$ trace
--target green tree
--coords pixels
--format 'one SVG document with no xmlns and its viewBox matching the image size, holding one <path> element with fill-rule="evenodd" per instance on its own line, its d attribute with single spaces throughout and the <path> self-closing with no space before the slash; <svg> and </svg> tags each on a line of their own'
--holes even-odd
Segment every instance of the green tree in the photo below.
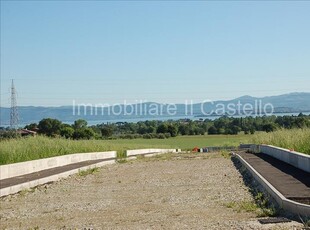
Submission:
<svg viewBox="0 0 310 230">
<path fill-rule="evenodd" d="M 73 125 L 73 127 L 75 130 L 85 128 L 87 127 L 87 121 L 82 119 L 79 119 L 75 121 Z"/>
<path fill-rule="evenodd" d="M 211 135 L 217 134 L 217 129 L 213 126 L 211 126 L 208 130 L 208 134 Z"/>
<path fill-rule="evenodd" d="M 72 138 L 75 131 L 74 130 L 71 126 L 63 126 L 60 131 L 60 135 L 63 137 L 68 138 Z"/>
<path fill-rule="evenodd" d="M 160 133 L 167 133 L 168 131 L 168 127 L 166 123 L 164 123 L 160 124 L 157 128 L 157 131 L 155 132 Z"/>
<path fill-rule="evenodd" d="M 200 128 L 196 128 L 195 131 L 196 135 L 204 135 L 205 133 L 205 129 L 198 127 Z"/>
<path fill-rule="evenodd" d="M 178 128 L 178 132 L 182 135 L 189 135 L 189 126 L 185 124 L 181 124 Z"/>
<path fill-rule="evenodd" d="M 112 136 L 113 134 L 113 130 L 112 126 L 109 126 L 107 125 L 101 128 L 101 133 L 103 137 L 107 138 Z"/>
<path fill-rule="evenodd" d="M 56 119 L 48 118 L 44 118 L 46 119 L 41 120 L 38 125 L 38 132 L 42 134 L 44 134 L 48 136 L 55 136 L 60 134 L 61 127 L 62 125 L 61 121 L 60 121 Z"/>
<path fill-rule="evenodd" d="M 36 130 L 38 128 L 38 124 L 36 123 L 32 123 L 30 124 L 25 126 L 24 128 L 28 130 Z"/>
<path fill-rule="evenodd" d="M 229 129 L 229 130 L 228 134 L 237 135 L 241 130 L 241 128 L 240 127 L 236 125 L 232 125 Z"/>
<path fill-rule="evenodd" d="M 137 134 L 142 134 L 142 135 L 147 133 L 148 128 L 145 123 L 141 122 L 138 123 L 139 127 L 137 131 L 139 133 Z"/>
<path fill-rule="evenodd" d="M 95 132 L 90 128 L 86 127 L 87 128 L 81 128 L 74 131 L 73 136 L 74 139 L 90 139 L 94 137 L 95 136 Z"/>
<path fill-rule="evenodd" d="M 264 124 L 262 127 L 262 130 L 268 132 L 272 132 L 276 130 L 277 128 L 275 124 L 273 123 L 266 123 L 268 124 Z"/>
<path fill-rule="evenodd" d="M 176 137 L 178 133 L 178 129 L 176 125 L 174 124 L 169 124 L 167 127 L 167 133 L 170 133 L 171 137 Z"/>
</svg>

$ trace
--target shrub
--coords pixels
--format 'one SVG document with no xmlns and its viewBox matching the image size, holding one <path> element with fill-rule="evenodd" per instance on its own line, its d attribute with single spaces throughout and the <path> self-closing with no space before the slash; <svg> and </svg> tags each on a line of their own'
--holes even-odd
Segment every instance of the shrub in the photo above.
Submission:
<svg viewBox="0 0 310 230">
<path fill-rule="evenodd" d="M 149 134 L 143 134 L 143 138 L 146 139 L 152 139 L 152 136 Z"/>
</svg>

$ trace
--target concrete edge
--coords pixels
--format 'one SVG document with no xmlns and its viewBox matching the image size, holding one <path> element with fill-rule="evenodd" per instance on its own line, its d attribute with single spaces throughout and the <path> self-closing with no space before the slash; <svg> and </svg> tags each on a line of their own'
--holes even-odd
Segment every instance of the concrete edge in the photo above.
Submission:
<svg viewBox="0 0 310 230">
<path fill-rule="evenodd" d="M 285 210 L 297 215 L 302 216 L 310 217 L 310 205 L 308 205 L 300 203 L 290 200 L 286 198 L 273 186 L 260 174 L 249 164 L 238 154 L 234 153 L 234 154 L 238 159 L 247 169 L 251 174 L 260 184 L 269 195 L 276 201 L 280 208 L 282 208 Z"/>
<path fill-rule="evenodd" d="M 310 173 L 310 155 L 294 151 L 293 151 L 275 146 L 269 145 L 259 145 L 258 148 L 258 152 L 268 155 L 282 161 L 287 163 L 306 172 Z"/>
<path fill-rule="evenodd" d="M 179 149 L 135 149 L 133 150 L 127 150 L 126 153 L 127 158 L 136 156 L 141 155 L 153 154 L 157 153 L 160 154 L 172 152 L 181 152 L 181 150 Z"/>
<path fill-rule="evenodd" d="M 137 159 L 138 156 L 150 157 L 163 154 L 170 153 L 181 153 L 181 149 L 139 149 L 137 153 L 131 152 L 131 154 L 129 155 L 127 155 L 126 160 L 133 160 Z M 146 152 L 140 151 L 142 150 L 147 150 Z M 152 150 L 155 152 L 150 152 L 150 150 Z M 130 151 L 134 151 L 136 150 L 132 150 Z"/>
<path fill-rule="evenodd" d="M 0 197 L 6 196 L 8 195 L 17 193 L 23 190 L 28 189 L 51 182 L 53 182 L 77 173 L 82 170 L 85 170 L 97 167 L 101 167 L 108 164 L 112 164 L 116 162 L 117 160 L 116 151 L 111 151 L 107 152 L 99 152 L 102 153 L 108 153 L 113 154 L 116 156 L 114 158 L 110 160 L 97 163 L 64 172 L 35 180 L 12 186 L 6 188 L 0 189 Z M 139 155 L 141 156 L 150 157 L 161 154 L 172 152 L 180 152 L 180 150 L 172 149 L 140 149 L 136 155 L 132 155 L 125 158 L 125 159 L 130 160 L 136 159 Z M 106 156 L 102 158 L 103 159 L 107 158 L 106 157 Z M 151 152 L 155 150 L 157 151 L 155 152 Z M 77 154 L 71 154 L 74 156 Z M 35 160 L 36 163 L 39 160 Z M 31 162 L 27 162 L 28 165 Z M 99 154 L 97 153 L 92 153 L 95 154 Z M 48 159 L 52 159 L 54 158 L 50 158 Z M 131 150 L 134 151 L 136 150 Z M 69 157 L 71 156 L 66 156 Z M 19 164 L 21 163 L 16 163 Z"/>
<path fill-rule="evenodd" d="M 151 153 L 147 153 L 141 154 L 131 155 L 126 158 L 128 160 L 133 160 L 138 159 L 136 158 L 140 156 L 145 157 L 152 157 L 158 155 L 164 154 L 166 153 L 170 153 L 168 152 L 149 152 Z"/>
<path fill-rule="evenodd" d="M 93 164 L 64 172 L 35 180 L 24 183 L 1 189 L 0 190 L 0 197 L 9 195 L 17 193 L 23 190 L 29 189 L 37 186 L 45 184 L 50 182 L 54 182 L 67 177 L 74 174 L 78 173 L 79 171 L 105 166 L 103 165 L 111 164 L 115 163 L 116 159 L 113 160 L 105 161 L 94 164 Z"/>
<path fill-rule="evenodd" d="M 117 151 L 107 151 L 105 152 L 100 152 L 82 153 L 68 154 L 59 156 L 28 161 L 4 165 L 0 165 L 0 180 L 23 175 L 52 168 L 64 166 L 69 164 L 92 160 L 100 159 L 115 158 L 117 157 Z"/>
<path fill-rule="evenodd" d="M 284 151 L 300 156 L 308 158 L 310 158 L 310 155 L 300 152 L 295 151 L 293 150 L 287 149 L 280 147 L 272 145 L 261 144 L 260 146 L 266 146 L 272 148 L 278 149 L 279 150 Z"/>
</svg>

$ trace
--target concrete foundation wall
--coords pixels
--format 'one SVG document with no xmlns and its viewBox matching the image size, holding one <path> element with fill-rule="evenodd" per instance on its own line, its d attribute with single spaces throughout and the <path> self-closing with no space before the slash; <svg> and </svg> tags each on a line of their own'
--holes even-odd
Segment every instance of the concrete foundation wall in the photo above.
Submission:
<svg viewBox="0 0 310 230">
<path fill-rule="evenodd" d="M 55 157 L 36 160 L 18 163 L 0 166 L 0 180 L 4 179 L 23 175 L 28 174 L 39 171 L 52 168 L 66 165 L 79 162 L 91 160 L 103 159 L 116 158 L 116 151 L 111 151 L 109 152 L 103 152 L 85 153 L 81 153 L 59 156 Z"/>
<path fill-rule="evenodd" d="M 241 149 L 250 149 L 251 148 L 253 144 L 240 144 L 239 147 Z"/>
<path fill-rule="evenodd" d="M 250 146 L 250 152 L 255 153 L 259 153 L 260 152 L 259 145 L 256 145 L 254 144 Z"/>
<path fill-rule="evenodd" d="M 112 164 L 115 163 L 115 160 L 107 160 L 109 161 L 105 161 L 90 165 L 76 169 L 53 175 L 35 180 L 12 186 L 6 188 L 0 189 L 0 197 L 5 196 L 16 193 L 23 190 L 29 189 L 33 187 L 51 182 L 56 181 L 62 178 L 64 178 L 77 173 L 81 171 L 98 167 L 101 167 L 108 164 Z"/>
<path fill-rule="evenodd" d="M 266 154 L 291 165 L 302 170 L 310 173 L 310 155 L 305 154 L 277 147 L 269 145 L 260 145 L 258 150 L 262 153 Z"/>
<path fill-rule="evenodd" d="M 0 197 L 16 193 L 22 190 L 26 189 L 50 182 L 56 181 L 60 179 L 79 172 L 81 170 L 86 170 L 91 168 L 100 167 L 104 165 L 109 164 L 115 163 L 117 156 L 117 151 L 111 151 L 109 152 L 105 152 L 83 153 L 73 154 L 42 159 L 0 166 L 0 180 L 28 174 L 39 171 L 71 164 L 91 160 L 97 160 L 102 159 L 106 161 L 104 161 L 90 165 L 60 173 L 46 177 L 16 185 L 0 189 Z M 138 150 L 128 150 L 127 153 L 128 159 L 132 157 L 133 158 L 138 155 L 142 155 L 151 156 L 164 153 L 173 152 L 181 152 L 181 149 L 140 149 Z"/>
<path fill-rule="evenodd" d="M 139 155 L 152 154 L 161 153 L 176 152 L 180 152 L 180 150 L 174 149 L 139 149 L 135 150 L 129 150 L 125 151 L 127 152 L 127 157 Z"/>
<path fill-rule="evenodd" d="M 287 199 L 276 189 L 262 176 L 249 164 L 239 155 L 237 153 L 236 156 L 239 160 L 247 169 L 258 183 L 262 186 L 267 193 L 276 201 L 280 208 L 282 208 L 285 210 L 297 215 L 308 217 L 310 216 L 310 205 L 303 204 L 290 200 Z"/>
</svg>

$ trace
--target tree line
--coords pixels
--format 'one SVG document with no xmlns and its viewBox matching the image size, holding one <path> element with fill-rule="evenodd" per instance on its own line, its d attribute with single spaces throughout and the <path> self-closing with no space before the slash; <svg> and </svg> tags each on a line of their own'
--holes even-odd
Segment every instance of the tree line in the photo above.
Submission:
<svg viewBox="0 0 310 230">
<path fill-rule="evenodd" d="M 297 116 L 272 116 L 235 118 L 226 116 L 220 117 L 214 120 L 207 119 L 194 120 L 186 119 L 162 121 L 150 120 L 152 121 L 141 121 L 136 123 L 130 122 L 105 123 L 96 125 L 88 126 L 87 121 L 82 119 L 76 120 L 72 125 L 64 123 L 56 119 L 48 118 L 43 119 L 38 123 L 33 123 L 24 127 L 25 129 L 37 131 L 39 133 L 51 137 L 62 137 L 70 139 L 115 139 L 120 138 L 125 139 L 146 138 L 144 139 L 158 138 L 162 139 L 166 138 L 175 137 L 179 135 L 203 135 L 207 134 L 212 135 L 219 134 L 234 135 L 243 132 L 246 134 L 253 134 L 257 131 L 271 132 L 281 128 L 288 129 L 310 127 L 310 115 L 303 115 L 302 113 Z M 5 138 L 4 131 L 0 131 L 0 138 Z M 7 137 L 15 137 L 12 133 L 10 134 L 6 133 Z"/>
</svg>

